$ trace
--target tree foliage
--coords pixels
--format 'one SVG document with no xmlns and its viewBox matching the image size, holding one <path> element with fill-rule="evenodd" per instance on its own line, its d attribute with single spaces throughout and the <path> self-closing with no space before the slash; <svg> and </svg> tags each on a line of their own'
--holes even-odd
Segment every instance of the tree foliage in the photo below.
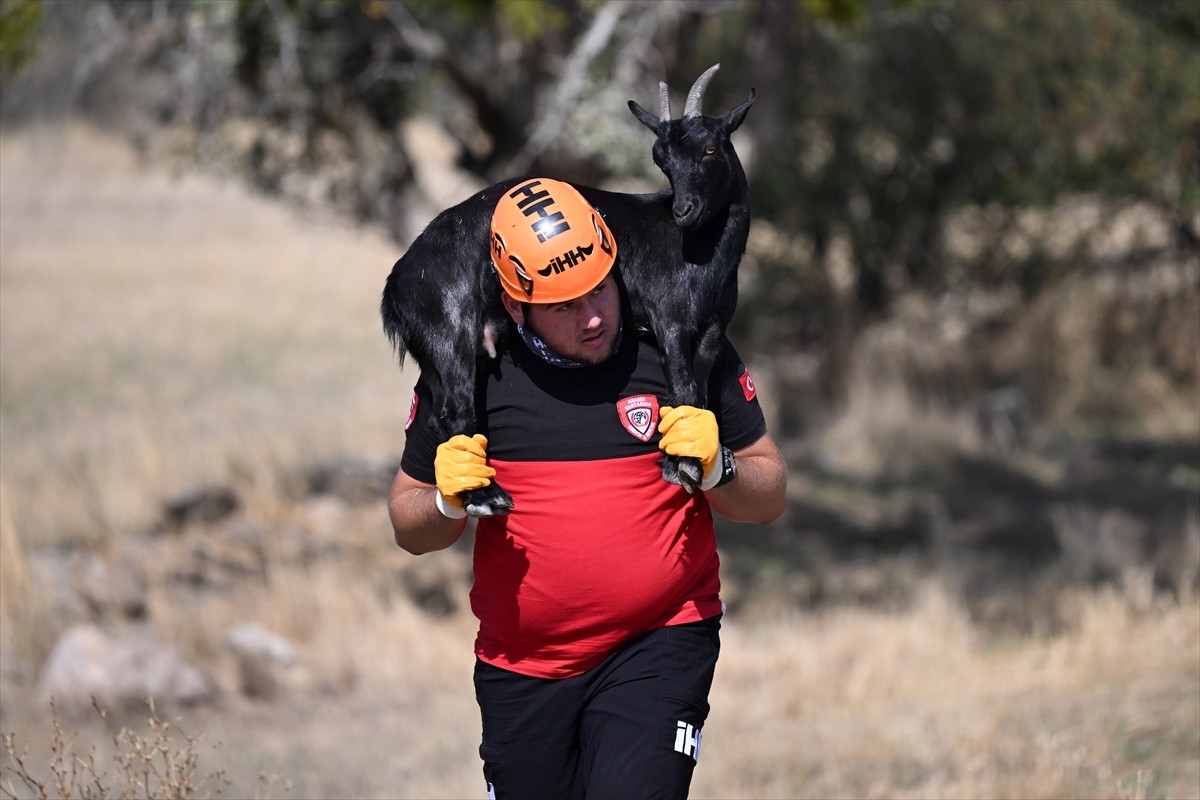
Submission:
<svg viewBox="0 0 1200 800">
<path fill-rule="evenodd" d="M 678 97 L 701 71 L 717 61 L 724 65 L 705 102 L 713 114 L 741 101 L 752 84 L 760 94 L 743 132 L 756 216 L 786 242 L 758 260 L 759 275 L 745 296 L 757 313 L 739 317 L 758 344 L 785 349 L 850 333 L 865 320 L 886 314 L 899 293 L 1013 284 L 1032 296 L 1071 270 L 1095 268 L 1095 260 L 1034 245 L 1017 252 L 1003 245 L 1025 213 L 1080 194 L 1110 203 L 1143 202 L 1171 221 L 1175 246 L 1196 251 L 1200 208 L 1200 5 L 1193 0 L 1010 0 L 986 3 L 957 0 L 628 0 L 372 0 L 100 1 L 3 0 L 1 51 L 5 76 L 31 54 L 41 18 L 103 18 L 105 25 L 82 25 L 72 88 L 84 103 L 106 75 L 130 76 L 129 91 L 157 124 L 185 124 L 222 143 L 230 120 L 253 121 L 256 132 L 237 156 L 262 188 L 282 192 L 300 175 L 330 176 L 319 189 L 334 204 L 404 234 L 395 221 L 415 176 L 398 129 L 416 115 L 433 116 L 459 143 L 459 166 L 487 182 L 520 172 L 540 172 L 588 183 L 638 176 L 659 182 L 645 133 L 624 109 L 628 98 L 653 106 L 657 81 L 666 80 Z M 971 256 L 953 250 L 948 232 L 965 213 L 984 220 Z M 150 76 L 166 76 L 173 90 L 145 91 Z"/>
<path fill-rule="evenodd" d="M 41 19 L 41 6 L 37 0 L 0 0 L 0 75 L 11 75 L 18 72 L 36 53 L 37 30 Z"/>
<path fill-rule="evenodd" d="M 878 13 L 868 26 L 831 29 L 787 4 L 763 4 L 761 24 L 773 32 L 766 46 L 794 48 L 802 62 L 791 85 L 778 70 L 778 84 L 787 94 L 771 102 L 764 150 L 795 155 L 776 159 L 754 179 L 760 211 L 788 227 L 804 231 L 822 247 L 839 234 L 849 237 L 859 271 L 857 294 L 861 311 L 885 311 L 891 294 L 887 273 L 900 285 L 941 286 L 957 277 L 947 272 L 938 240 L 949 214 L 971 203 L 1006 209 L 1048 206 L 1065 195 L 1082 192 L 1150 201 L 1175 219 L 1183 236 L 1198 206 L 1197 138 L 1200 133 L 1200 60 L 1194 43 L 1178 41 L 1112 2 L 1010 3 L 925 3 L 904 11 Z M 1000 280 L 1013 268 L 982 259 L 967 280 Z M 1026 276 L 1028 290 L 1037 289 L 1038 277 Z M 779 56 L 764 56 L 764 73 Z"/>
</svg>

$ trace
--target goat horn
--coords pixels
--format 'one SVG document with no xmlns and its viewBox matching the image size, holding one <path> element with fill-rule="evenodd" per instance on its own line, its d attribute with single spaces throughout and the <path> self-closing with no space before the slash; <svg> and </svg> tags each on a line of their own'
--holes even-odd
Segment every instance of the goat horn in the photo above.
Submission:
<svg viewBox="0 0 1200 800">
<path fill-rule="evenodd" d="M 670 121 L 671 117 L 668 87 L 665 82 L 659 81 L 659 107 L 660 121 L 665 122 Z"/>
<path fill-rule="evenodd" d="M 688 94 L 683 115 L 684 118 L 697 116 L 701 115 L 701 104 L 704 92 L 713 75 L 719 68 L 721 64 L 717 63 L 704 72 L 695 82 Z"/>
</svg>

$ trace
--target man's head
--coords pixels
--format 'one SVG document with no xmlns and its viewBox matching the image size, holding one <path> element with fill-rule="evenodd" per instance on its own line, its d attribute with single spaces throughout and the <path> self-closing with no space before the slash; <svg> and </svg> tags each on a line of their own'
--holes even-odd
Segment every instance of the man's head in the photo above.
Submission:
<svg viewBox="0 0 1200 800">
<path fill-rule="evenodd" d="M 620 296 L 612 270 L 617 254 L 617 245 L 601 216 L 572 186 L 548 179 L 529 179 L 503 194 L 494 210 L 491 227 L 491 258 L 504 290 L 502 297 L 506 310 L 517 323 L 526 326 L 561 356 L 590 365 L 610 357 L 620 328 Z"/>
</svg>

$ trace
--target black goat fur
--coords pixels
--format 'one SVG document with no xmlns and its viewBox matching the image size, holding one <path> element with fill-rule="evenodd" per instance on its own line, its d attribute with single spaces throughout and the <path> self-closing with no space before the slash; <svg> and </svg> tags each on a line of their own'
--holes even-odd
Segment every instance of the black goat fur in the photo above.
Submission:
<svg viewBox="0 0 1200 800">
<path fill-rule="evenodd" d="M 575 184 L 575 188 L 602 214 L 618 245 L 617 276 L 635 325 L 651 330 L 658 341 L 668 389 L 667 405 L 705 406 L 708 377 L 737 303 L 737 268 L 748 238 L 750 219 L 747 179 L 730 139 L 756 98 L 754 88 L 745 102 L 718 118 L 703 116 L 698 112 L 699 96 L 688 100 L 691 115 L 669 120 L 665 84 L 660 84 L 660 116 L 655 116 L 631 100 L 628 106 L 638 119 L 657 133 L 652 155 L 671 183 L 671 189 L 647 194 L 616 193 Z M 499 296 L 502 290 L 489 259 L 489 218 L 502 193 L 529 178 L 503 180 L 438 215 L 394 266 L 386 282 L 381 303 L 382 324 L 402 363 L 406 352 L 411 353 L 431 387 L 436 406 L 429 421 L 441 442 L 456 434 L 475 434 L 476 377 L 486 364 L 493 342 L 510 323 Z M 494 481 L 490 486 L 461 496 L 471 516 L 507 514 L 513 501 Z M 693 492 L 700 482 L 700 466 L 694 459 L 663 458 L 663 477 Z M 701 95 L 708 78 L 715 67 L 697 81 Z"/>
</svg>

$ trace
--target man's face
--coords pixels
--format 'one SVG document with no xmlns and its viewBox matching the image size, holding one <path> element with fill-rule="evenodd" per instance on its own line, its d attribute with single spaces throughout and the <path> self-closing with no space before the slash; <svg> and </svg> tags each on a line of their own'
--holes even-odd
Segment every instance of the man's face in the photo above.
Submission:
<svg viewBox="0 0 1200 800">
<path fill-rule="evenodd" d="M 619 290 L 611 273 L 588 293 L 571 301 L 549 304 L 530 304 L 523 307 L 505 296 L 505 304 L 514 320 L 528 327 L 554 351 L 561 356 L 589 365 L 598 364 L 608 359 L 612 354 L 621 322 Z"/>
</svg>

